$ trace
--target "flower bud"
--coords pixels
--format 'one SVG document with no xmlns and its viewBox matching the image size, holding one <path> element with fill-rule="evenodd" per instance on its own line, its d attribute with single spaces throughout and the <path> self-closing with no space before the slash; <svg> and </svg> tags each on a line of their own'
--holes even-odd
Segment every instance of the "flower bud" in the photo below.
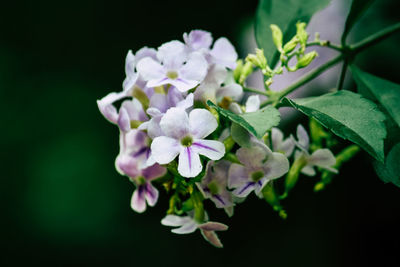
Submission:
<svg viewBox="0 0 400 267">
<path fill-rule="evenodd" d="M 233 70 L 233 75 L 236 82 L 238 82 L 240 78 L 243 67 L 243 60 L 240 59 L 236 61 L 236 67 L 234 71 Z"/>
<path fill-rule="evenodd" d="M 305 47 L 308 37 L 308 34 L 305 29 L 306 25 L 306 23 L 302 22 L 298 22 L 296 25 L 297 31 L 296 35 L 299 40 L 300 44 L 304 47 Z"/>
<path fill-rule="evenodd" d="M 267 59 L 265 58 L 263 50 L 257 48 L 256 50 L 256 54 L 250 54 L 246 57 L 246 61 L 250 62 L 257 67 L 258 67 L 261 69 L 265 69 L 268 67 L 267 63 Z"/>
<path fill-rule="evenodd" d="M 241 73 L 239 80 L 239 83 L 242 84 L 243 84 L 246 79 L 253 71 L 253 66 L 251 62 L 246 62 L 243 67 Z"/>
<path fill-rule="evenodd" d="M 318 55 L 316 51 L 313 51 L 306 54 L 298 60 L 297 65 L 296 63 L 296 68 L 298 69 L 303 68 L 309 65 Z"/>
<path fill-rule="evenodd" d="M 273 24 L 271 24 L 270 27 L 272 31 L 272 35 L 273 41 L 275 45 L 280 52 L 282 52 L 282 45 L 283 35 L 280 29 L 277 25 Z"/>
<path fill-rule="evenodd" d="M 284 45 L 283 50 L 285 54 L 287 54 L 294 50 L 297 45 L 299 41 L 300 40 L 296 37 L 298 36 L 294 36 L 289 42 Z"/>
</svg>

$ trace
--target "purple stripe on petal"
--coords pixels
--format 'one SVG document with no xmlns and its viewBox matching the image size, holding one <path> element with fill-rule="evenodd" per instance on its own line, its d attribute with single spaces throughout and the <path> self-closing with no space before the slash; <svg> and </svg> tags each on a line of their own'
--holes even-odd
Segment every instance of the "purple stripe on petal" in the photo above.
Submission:
<svg viewBox="0 0 400 267">
<path fill-rule="evenodd" d="M 260 179 L 258 182 L 257 180 L 257 184 L 260 186 L 262 186 L 262 183 Z"/>
<path fill-rule="evenodd" d="M 219 152 L 219 151 L 211 147 L 204 145 L 203 144 L 194 142 L 192 145 L 193 146 L 202 147 L 200 148 L 208 149 L 212 151 Z"/>
<path fill-rule="evenodd" d="M 144 153 L 149 153 L 146 151 L 150 149 L 147 147 L 142 147 L 142 148 L 131 156 L 136 157 L 137 157 Z"/>
<path fill-rule="evenodd" d="M 225 203 L 223 199 L 222 199 L 220 195 L 216 194 L 212 196 L 219 201 L 222 205 L 225 205 Z"/>
<path fill-rule="evenodd" d="M 176 80 L 181 82 L 185 84 L 189 84 L 186 80 L 179 78 L 176 79 Z"/>
<path fill-rule="evenodd" d="M 248 182 L 246 185 L 246 186 L 243 187 L 239 192 L 239 194 L 241 194 L 247 189 L 251 186 L 252 186 L 256 183 L 252 182 Z"/>
<path fill-rule="evenodd" d="M 153 191 L 150 183 L 146 183 L 145 185 L 145 189 L 147 194 L 150 195 L 151 198 L 155 198 L 155 195 Z"/>
<path fill-rule="evenodd" d="M 188 159 L 189 167 L 190 171 L 192 169 L 191 162 L 192 164 L 191 159 L 191 152 L 190 147 L 185 148 L 187 149 Z"/>
</svg>

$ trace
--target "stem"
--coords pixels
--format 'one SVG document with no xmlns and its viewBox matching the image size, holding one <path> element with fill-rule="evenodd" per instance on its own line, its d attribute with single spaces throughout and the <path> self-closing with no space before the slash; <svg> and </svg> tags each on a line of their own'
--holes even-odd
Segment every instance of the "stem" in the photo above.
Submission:
<svg viewBox="0 0 400 267">
<path fill-rule="evenodd" d="M 340 45 L 334 44 L 329 41 L 315 41 L 306 44 L 306 47 L 313 46 L 318 46 L 327 47 L 335 50 L 341 52 L 343 51 L 343 49 Z"/>
<path fill-rule="evenodd" d="M 344 60 L 341 71 L 339 81 L 338 83 L 337 90 L 341 90 L 343 87 L 345 77 L 348 64 L 347 60 Z"/>
<path fill-rule="evenodd" d="M 394 33 L 400 30 L 400 22 L 399 22 L 384 29 L 376 33 L 371 35 L 366 38 L 355 44 L 350 46 L 350 48 L 355 54 L 360 52 L 365 49 L 371 46 L 388 37 Z"/>
<path fill-rule="evenodd" d="M 252 88 L 243 87 L 243 91 L 246 92 L 248 92 L 262 95 L 267 96 L 269 96 L 269 94 L 263 91 L 262 91 Z"/>
<path fill-rule="evenodd" d="M 279 101 L 280 99 L 289 94 L 295 90 L 318 76 L 325 71 L 333 66 L 341 60 L 342 60 L 344 56 L 342 54 L 329 61 L 317 68 L 311 71 L 307 74 L 285 89 L 279 92 L 277 92 L 275 96 L 265 101 L 261 104 L 261 107 L 265 107 L 266 105 L 274 103 Z"/>
</svg>

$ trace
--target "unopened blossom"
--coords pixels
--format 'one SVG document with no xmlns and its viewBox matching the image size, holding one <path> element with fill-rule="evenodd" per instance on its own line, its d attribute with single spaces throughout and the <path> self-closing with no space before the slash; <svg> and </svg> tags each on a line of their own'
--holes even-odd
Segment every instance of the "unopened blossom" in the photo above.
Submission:
<svg viewBox="0 0 400 267">
<path fill-rule="evenodd" d="M 314 167 L 319 167 L 335 173 L 339 172 L 332 167 L 336 164 L 336 159 L 332 152 L 328 149 L 318 149 L 311 154 L 309 152 L 309 137 L 306 131 L 300 123 L 297 128 L 297 141 L 292 136 L 292 138 L 296 145 L 301 150 L 295 152 L 295 159 L 302 157 L 306 160 L 306 165 L 302 168 L 301 172 L 306 175 L 310 176 L 314 176 L 316 173 Z"/>
<path fill-rule="evenodd" d="M 230 166 L 230 162 L 222 160 L 218 162 L 211 161 L 207 163 L 206 170 L 206 174 L 202 179 L 200 183 L 196 183 L 197 186 L 202 193 L 204 197 L 212 200 L 215 204 L 217 208 L 224 208 L 228 215 L 231 216 L 233 215 L 233 203 L 232 196 L 231 192 L 227 190 L 228 171 Z"/>
<path fill-rule="evenodd" d="M 131 129 L 133 128 L 137 128 L 141 123 L 148 120 L 148 118 L 143 109 L 142 104 L 136 99 L 134 98 L 130 100 L 125 100 L 121 105 L 118 115 L 117 123 L 121 131 L 127 132 Z"/>
<path fill-rule="evenodd" d="M 155 87 L 169 84 L 175 86 L 180 92 L 185 92 L 195 87 L 203 80 L 207 73 L 208 63 L 202 54 L 198 52 L 187 54 L 184 44 L 178 41 L 173 41 L 164 44 L 158 48 L 157 55 L 158 61 L 150 57 L 144 58 L 137 63 L 137 70 L 147 83 L 147 87 Z"/>
<path fill-rule="evenodd" d="M 244 111 L 242 108 L 238 103 L 234 102 L 230 104 L 229 109 L 230 110 L 235 113 L 238 114 L 253 112 L 259 110 L 260 106 L 260 99 L 258 95 L 252 95 L 248 97 L 245 104 Z"/>
<path fill-rule="evenodd" d="M 198 223 L 190 216 L 184 216 L 182 217 L 174 215 L 168 215 L 162 219 L 161 224 L 167 226 L 178 227 L 171 230 L 171 232 L 178 234 L 187 234 L 192 233 L 199 229 L 204 238 L 213 245 L 217 247 L 223 247 L 223 246 L 217 235 L 214 231 L 226 231 L 229 227 L 226 225 L 221 223 L 209 221 L 204 223 Z"/>
<path fill-rule="evenodd" d="M 233 194 L 239 197 L 246 197 L 250 192 L 254 190 L 257 196 L 261 197 L 261 191 L 268 182 L 281 176 L 288 172 L 289 166 L 289 161 L 283 154 L 271 151 L 267 146 L 261 143 L 256 143 L 250 148 L 240 148 L 236 153 L 237 157 L 241 164 L 233 163 L 229 169 L 228 188 L 235 188 Z"/>
<path fill-rule="evenodd" d="M 217 160 L 223 157 L 225 150 L 224 144 L 218 141 L 212 140 L 205 140 L 204 138 L 211 134 L 218 126 L 216 119 L 208 110 L 202 109 L 193 109 L 188 116 L 184 109 L 178 108 L 170 108 L 162 118 L 160 122 L 161 129 L 165 136 L 156 137 L 151 144 L 151 152 L 154 159 L 158 164 L 167 164 L 174 160 L 179 154 L 178 172 L 184 177 L 195 177 L 201 172 L 202 166 L 199 155 L 203 155 L 212 160 Z"/>
<path fill-rule="evenodd" d="M 293 139 L 289 137 L 285 139 L 283 133 L 279 129 L 274 127 L 271 131 L 272 150 L 276 152 L 278 152 L 282 153 L 287 157 L 289 157 L 292 153 L 294 149 L 295 145 Z"/>
</svg>

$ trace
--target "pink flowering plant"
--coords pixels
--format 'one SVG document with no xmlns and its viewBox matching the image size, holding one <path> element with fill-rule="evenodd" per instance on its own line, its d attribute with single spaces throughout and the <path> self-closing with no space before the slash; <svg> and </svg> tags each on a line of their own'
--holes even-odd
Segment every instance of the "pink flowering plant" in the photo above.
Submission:
<svg viewBox="0 0 400 267">
<path fill-rule="evenodd" d="M 266 201 L 284 219 L 287 215 L 281 203 L 288 195 L 302 175 L 316 178 L 315 191 L 319 191 L 326 187 L 339 172 L 342 165 L 353 157 L 362 149 L 368 153 L 379 177 L 400 187 L 398 168 L 400 146 L 386 137 L 388 121 L 396 130 L 400 125 L 400 86 L 367 73 L 352 64 L 354 57 L 365 49 L 400 29 L 399 23 L 354 44 L 347 44 L 346 38 L 351 28 L 369 2 L 353 0 L 340 45 L 320 39 L 318 34 L 312 41 L 305 25 L 314 13 L 328 4 L 329 0 L 309 0 L 309 6 L 298 0 L 287 6 L 279 0 L 261 0 L 257 12 L 255 30 L 258 48 L 244 59 L 239 59 L 236 50 L 228 39 L 222 37 L 214 41 L 211 33 L 197 29 L 183 35 L 183 40 L 174 40 L 163 44 L 156 49 L 145 47 L 135 53 L 128 51 L 125 62 L 125 78 L 122 91 L 110 93 L 96 102 L 102 115 L 119 129 L 120 151 L 115 161 L 117 171 L 128 178 L 134 185 L 131 203 L 132 210 L 140 213 L 157 204 L 159 193 L 169 195 L 168 209 L 160 224 L 173 227 L 172 232 L 178 234 L 188 234 L 199 230 L 205 239 L 215 246 L 223 247 L 216 232 L 228 230 L 228 225 L 210 220 L 204 206 L 204 201 L 210 201 L 229 216 L 233 216 L 235 207 L 253 195 Z M 340 61 L 344 65 L 335 91 L 318 96 L 294 99 L 285 97 Z M 272 91 L 270 87 L 276 75 L 307 67 L 319 54 L 306 48 L 313 46 L 320 46 L 338 51 L 339 55 L 309 72 L 290 86 L 279 91 Z M 298 123 L 296 133 L 285 135 L 279 127 L 281 119 L 280 107 L 294 108 L 310 118 L 308 128 Z M 350 66 L 359 93 L 342 89 L 345 72 Z M 248 88 L 248 77 L 255 71 L 262 72 L 264 88 Z"/>
</svg>

